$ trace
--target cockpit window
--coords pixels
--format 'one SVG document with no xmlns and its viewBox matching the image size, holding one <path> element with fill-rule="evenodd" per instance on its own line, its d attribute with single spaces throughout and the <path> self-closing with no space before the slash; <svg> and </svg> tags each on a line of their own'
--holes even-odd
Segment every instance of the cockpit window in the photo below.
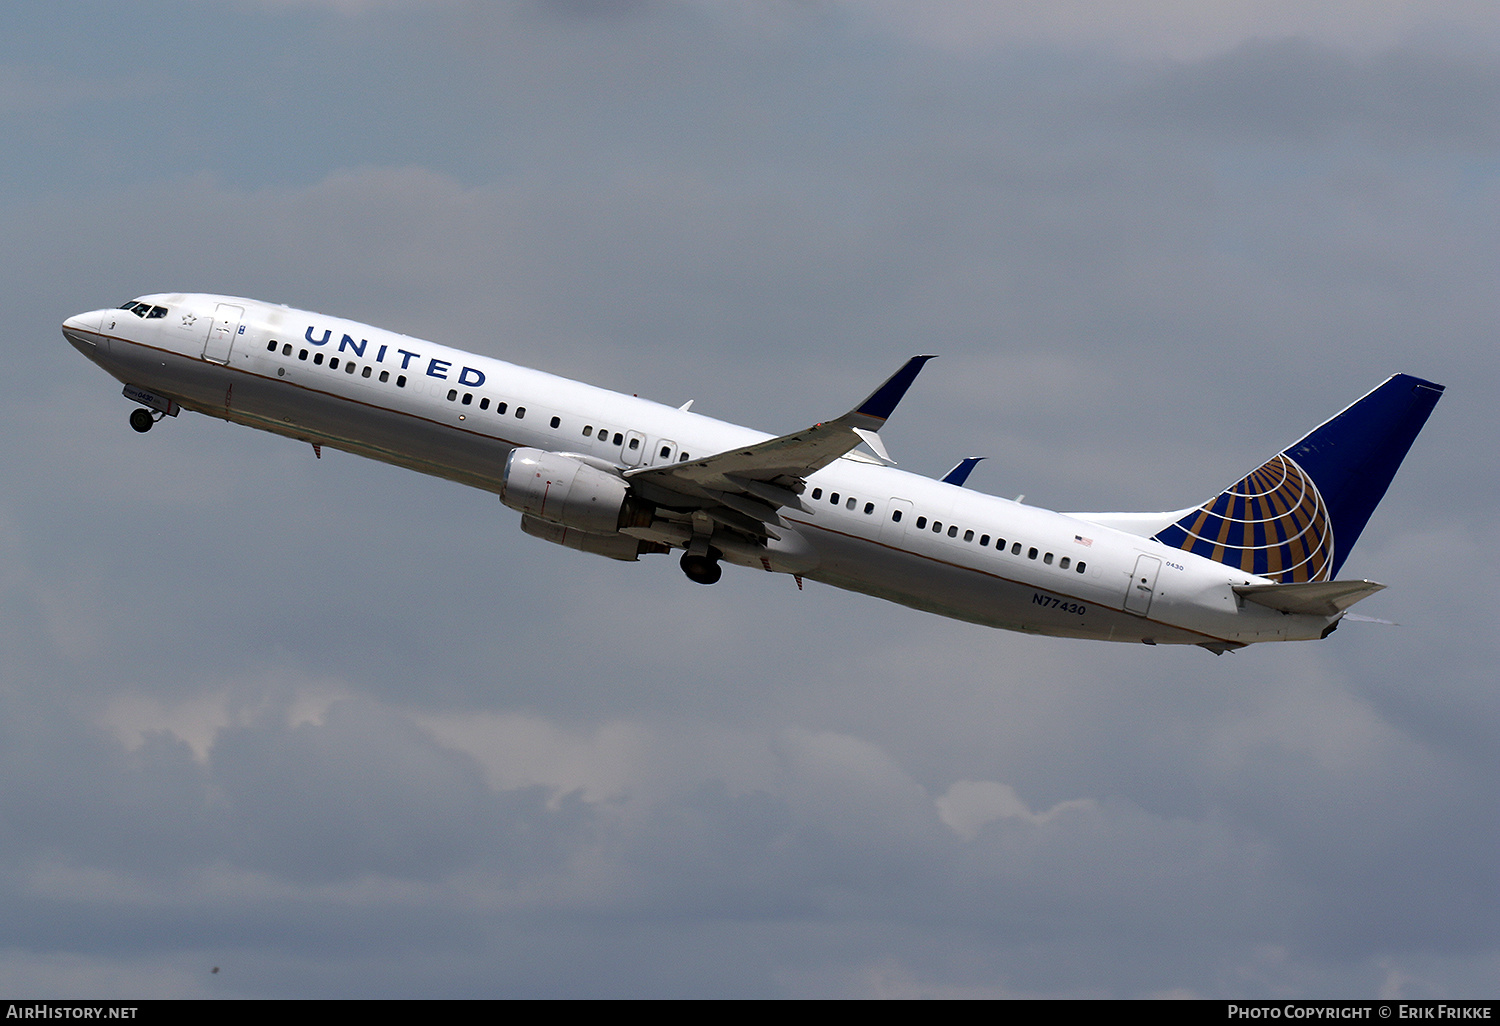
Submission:
<svg viewBox="0 0 1500 1026">
<path fill-rule="evenodd" d="M 126 310 L 134 313 L 139 317 L 150 319 L 160 319 L 166 316 L 168 309 L 162 306 L 156 306 L 140 301 L 133 300 L 119 306 L 119 309 Z"/>
</svg>

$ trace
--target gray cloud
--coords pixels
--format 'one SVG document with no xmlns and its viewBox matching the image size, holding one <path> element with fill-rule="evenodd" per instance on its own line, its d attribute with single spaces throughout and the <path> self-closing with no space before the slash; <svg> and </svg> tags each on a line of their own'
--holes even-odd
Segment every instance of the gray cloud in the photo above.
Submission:
<svg viewBox="0 0 1500 1026">
<path fill-rule="evenodd" d="M 4 45 L 35 54 L 48 31 L 100 54 L 97 79 L 172 83 L 148 99 L 59 87 L 46 130 L 11 108 L 0 266 L 11 296 L 0 503 L 0 915 L 12 928 L 0 978 L 24 993 L 180 995 L 777 995 L 1487 995 L 1497 974 L 1493 805 L 1495 501 L 1481 441 L 1493 436 L 1496 192 L 1487 65 L 1407 47 L 1349 54 L 1295 41 L 1249 44 L 1171 67 L 1048 49 L 948 48 L 826 8 L 757 13 L 648 4 L 620 19 L 505 11 L 193 5 L 150 10 L 244 40 L 235 75 L 212 74 L 203 52 L 97 46 L 120 27 L 68 6 L 21 24 Z M 1367 609 L 1404 626 L 1346 624 L 1328 641 L 1231 655 L 1097 646 L 984 631 L 828 589 L 746 572 L 691 590 L 669 560 L 622 566 L 527 539 L 491 496 L 196 417 L 135 436 L 115 386 L 61 343 L 65 314 L 166 287 L 231 292 L 347 315 L 777 431 L 837 414 L 908 353 L 941 351 L 885 434 L 902 466 L 936 475 L 968 453 L 987 453 L 974 486 L 1065 508 L 1173 507 L 1208 495 L 1396 369 L 1452 385 L 1349 564 L 1390 585 Z"/>
<path fill-rule="evenodd" d="M 1249 42 L 1226 54 L 1198 63 L 1178 65 L 1145 83 L 1130 103 L 1142 119 L 1182 131 L 1210 133 L 1265 142 L 1305 144 L 1335 142 L 1344 133 L 1356 133 L 1380 149 L 1432 145 L 1490 152 L 1500 140 L 1500 77 L 1491 60 L 1480 54 L 1458 56 L 1405 48 L 1359 58 L 1296 38 Z"/>
</svg>

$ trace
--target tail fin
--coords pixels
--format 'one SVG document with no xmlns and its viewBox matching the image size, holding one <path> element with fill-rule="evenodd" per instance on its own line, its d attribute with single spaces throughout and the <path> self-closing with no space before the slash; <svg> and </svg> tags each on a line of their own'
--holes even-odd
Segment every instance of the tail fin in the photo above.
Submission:
<svg viewBox="0 0 1500 1026">
<path fill-rule="evenodd" d="M 1155 535 L 1155 540 L 1282 583 L 1333 580 L 1386 490 L 1396 471 L 1443 392 L 1444 386 L 1398 373 L 1234 485 Z"/>
</svg>

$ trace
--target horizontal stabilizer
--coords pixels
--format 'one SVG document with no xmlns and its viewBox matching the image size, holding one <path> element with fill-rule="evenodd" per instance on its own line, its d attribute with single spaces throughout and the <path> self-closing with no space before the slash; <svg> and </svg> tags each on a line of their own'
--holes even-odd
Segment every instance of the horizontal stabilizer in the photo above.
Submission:
<svg viewBox="0 0 1500 1026">
<path fill-rule="evenodd" d="M 1385 585 L 1366 580 L 1307 582 L 1279 584 L 1234 586 L 1233 591 L 1246 600 L 1287 613 L 1328 616 L 1337 615 L 1363 599 L 1386 587 Z"/>
<path fill-rule="evenodd" d="M 1347 613 L 1342 619 L 1346 621 L 1368 623 L 1391 626 L 1400 626 L 1396 622 L 1384 619 L 1365 616 L 1359 614 Z"/>
</svg>

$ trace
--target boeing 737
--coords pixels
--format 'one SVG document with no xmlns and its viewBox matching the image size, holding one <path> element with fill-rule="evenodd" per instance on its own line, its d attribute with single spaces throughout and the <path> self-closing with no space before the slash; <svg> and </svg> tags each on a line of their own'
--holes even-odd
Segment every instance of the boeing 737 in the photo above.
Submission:
<svg viewBox="0 0 1500 1026">
<path fill-rule="evenodd" d="M 1384 585 L 1336 577 L 1444 387 L 1399 373 L 1203 504 L 1161 513 L 1059 513 L 964 488 L 972 458 L 936 481 L 892 467 L 879 432 L 930 357 L 915 356 L 848 413 L 777 437 L 672 407 L 342 319 L 242 298 L 176 293 L 143 296 L 121 306 L 68 317 L 61 328 L 67 341 L 123 384 L 137 432 L 187 410 L 337 449 L 488 490 L 521 515 L 522 531 L 552 543 L 623 561 L 679 550 L 682 572 L 701 585 L 719 581 L 722 562 L 812 580 L 973 623 L 1042 635 L 1156 644 L 1195 644 L 1220 654 L 1255 642 L 1326 638 L 1354 604 Z"/>
</svg>

